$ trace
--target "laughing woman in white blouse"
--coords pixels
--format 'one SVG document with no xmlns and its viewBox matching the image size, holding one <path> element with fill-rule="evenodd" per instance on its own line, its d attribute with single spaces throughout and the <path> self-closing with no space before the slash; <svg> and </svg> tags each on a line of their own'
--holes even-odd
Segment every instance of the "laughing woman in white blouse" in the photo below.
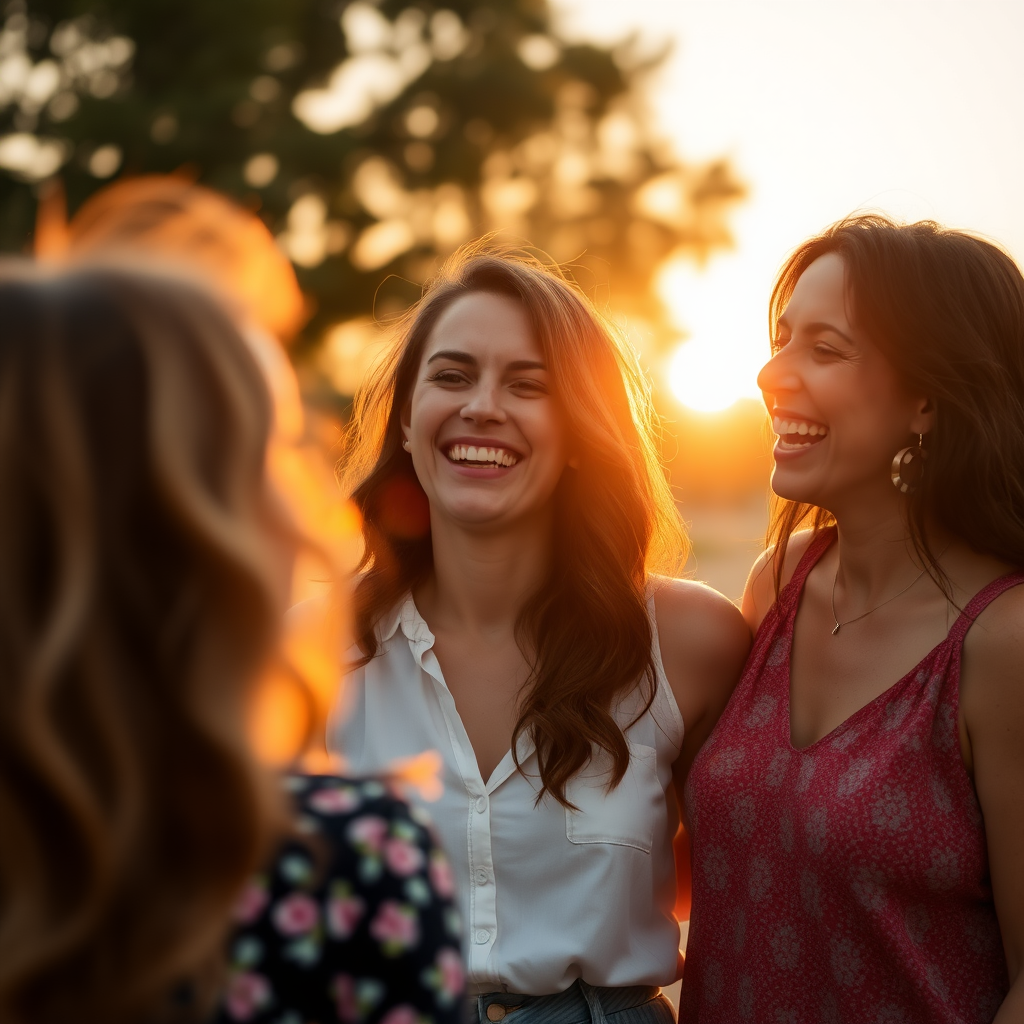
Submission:
<svg viewBox="0 0 1024 1024">
<path fill-rule="evenodd" d="M 356 597 L 358 648 L 332 741 L 355 773 L 379 773 L 396 760 L 436 749 L 443 760 L 444 795 L 429 808 L 453 863 L 461 904 L 471 992 L 479 1020 L 553 1024 L 608 1020 L 616 1024 L 666 1024 L 674 1015 L 658 989 L 679 977 L 672 842 L 679 818 L 677 796 L 693 758 L 727 700 L 746 655 L 750 634 L 735 607 L 703 585 L 652 575 L 678 564 L 686 543 L 652 438 L 653 416 L 642 376 L 614 331 L 578 292 L 556 273 L 524 255 L 468 250 L 454 256 L 410 314 L 391 354 L 357 400 L 346 463 L 364 519 L 366 554 Z"/>
</svg>

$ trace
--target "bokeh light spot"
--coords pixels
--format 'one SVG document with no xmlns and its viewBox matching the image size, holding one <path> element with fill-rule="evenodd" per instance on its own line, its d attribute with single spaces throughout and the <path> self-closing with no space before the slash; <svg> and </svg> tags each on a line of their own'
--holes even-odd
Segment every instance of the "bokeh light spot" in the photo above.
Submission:
<svg viewBox="0 0 1024 1024">
<path fill-rule="evenodd" d="M 276 156 L 270 153 L 261 153 L 253 156 L 245 164 L 243 173 L 246 183 L 255 188 L 263 188 L 273 182 L 279 172 L 279 162 Z"/>
<path fill-rule="evenodd" d="M 93 152 L 88 161 L 88 168 L 90 173 L 97 178 L 107 178 L 112 176 L 121 165 L 123 154 L 121 148 L 111 143 L 98 148 Z"/>
</svg>

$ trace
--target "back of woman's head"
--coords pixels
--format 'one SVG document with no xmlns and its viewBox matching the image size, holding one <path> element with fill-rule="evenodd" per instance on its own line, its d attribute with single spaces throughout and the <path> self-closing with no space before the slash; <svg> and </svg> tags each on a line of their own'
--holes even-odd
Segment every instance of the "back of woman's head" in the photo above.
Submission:
<svg viewBox="0 0 1024 1024">
<path fill-rule="evenodd" d="M 911 392 L 928 396 L 935 408 L 935 427 L 924 439 L 927 460 L 921 484 L 909 497 L 908 512 L 911 534 L 928 559 L 927 527 L 930 523 L 945 528 L 974 547 L 1015 565 L 1024 565 L 1024 276 L 1010 257 L 989 241 L 927 221 L 904 225 L 877 214 L 847 218 L 800 246 L 783 267 L 772 295 L 770 314 L 772 335 L 800 276 L 811 263 L 827 253 L 837 253 L 844 263 L 852 323 L 878 346 Z M 786 536 L 802 518 L 822 524 L 828 519 L 822 511 L 785 503 L 773 527 L 777 537 Z"/>
<path fill-rule="evenodd" d="M 554 539 L 549 579 L 520 616 L 521 642 L 536 666 L 515 732 L 530 731 L 537 746 L 544 787 L 562 800 L 565 782 L 590 758 L 593 743 L 613 754 L 617 782 L 629 760 L 625 740 L 607 711 L 614 698 L 650 674 L 651 633 L 645 605 L 647 580 L 651 571 L 676 569 L 686 557 L 686 542 L 658 455 L 656 423 L 646 379 L 615 328 L 555 269 L 524 252 L 473 245 L 451 257 L 396 333 L 396 344 L 357 397 L 345 468 L 349 486 L 364 518 L 365 570 L 356 592 L 356 633 L 366 658 L 377 651 L 376 627 L 382 616 L 430 571 L 432 555 L 425 495 L 416 480 L 411 458 L 402 448 L 401 411 L 410 398 L 424 347 L 440 317 L 459 297 L 476 292 L 507 296 L 521 305 L 546 361 L 576 464 L 564 472 L 554 496 Z"/>
<path fill-rule="evenodd" d="M 288 530 L 266 486 L 263 464 L 271 411 L 261 375 L 230 321 L 205 294 L 190 284 L 109 267 L 46 276 L 14 264 L 0 269 L 0 836 L 0 1016 L 4 1021 L 135 1020 L 196 1013 L 236 891 L 266 851 L 277 798 L 249 753 L 242 721 L 248 695 L 277 638 Z"/>
<path fill-rule="evenodd" d="M 42 202 L 36 234 L 36 254 L 39 258 L 80 260 L 119 254 L 136 259 L 140 254 L 196 269 L 249 317 L 273 336 L 287 342 L 294 337 L 306 317 L 305 302 L 292 265 L 259 216 L 220 193 L 175 174 L 121 178 L 98 191 L 81 205 L 69 224 L 63 221 L 63 192 L 54 191 Z"/>
</svg>

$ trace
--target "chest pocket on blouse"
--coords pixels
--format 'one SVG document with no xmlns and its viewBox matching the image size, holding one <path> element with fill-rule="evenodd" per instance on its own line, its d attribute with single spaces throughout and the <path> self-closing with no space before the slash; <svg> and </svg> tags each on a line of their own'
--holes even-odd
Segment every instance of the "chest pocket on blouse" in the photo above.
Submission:
<svg viewBox="0 0 1024 1024">
<path fill-rule="evenodd" d="M 665 795 L 657 775 L 656 750 L 652 747 L 630 742 L 630 762 L 626 773 L 617 787 L 609 792 L 607 788 L 611 759 L 604 750 L 578 775 L 566 784 L 566 797 L 579 811 L 565 810 L 567 839 L 574 844 L 592 844 L 599 843 L 628 846 L 649 854 L 652 849 L 655 823 L 660 815 L 665 813 Z"/>
</svg>

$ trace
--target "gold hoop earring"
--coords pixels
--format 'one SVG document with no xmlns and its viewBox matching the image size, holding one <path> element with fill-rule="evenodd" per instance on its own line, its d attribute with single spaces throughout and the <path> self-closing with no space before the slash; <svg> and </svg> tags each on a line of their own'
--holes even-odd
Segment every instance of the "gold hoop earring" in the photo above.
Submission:
<svg viewBox="0 0 1024 1024">
<path fill-rule="evenodd" d="M 891 479 L 897 490 L 904 494 L 913 493 L 921 483 L 925 471 L 924 464 L 928 454 L 923 448 L 923 434 L 919 434 L 918 446 L 909 446 L 900 450 L 893 459 L 891 470 Z"/>
</svg>

